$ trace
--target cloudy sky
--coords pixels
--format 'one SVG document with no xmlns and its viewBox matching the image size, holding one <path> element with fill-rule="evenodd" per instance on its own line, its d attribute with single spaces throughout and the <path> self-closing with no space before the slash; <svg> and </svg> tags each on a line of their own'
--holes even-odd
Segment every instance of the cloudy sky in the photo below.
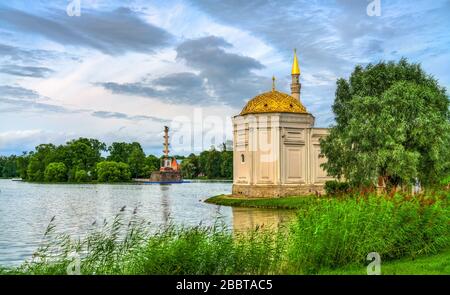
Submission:
<svg viewBox="0 0 450 295">
<path fill-rule="evenodd" d="M 426 71 L 436 77 L 443 86 L 450 88 L 450 1 L 381 1 L 381 16 L 368 16 L 367 7 L 374 1 L 362 0 L 319 1 L 277 1 L 259 0 L 249 1 L 199 0 L 129 1 L 77 0 L 31 1 L 3 1 L 0 5 L 0 154 L 7 155 L 32 150 L 37 144 L 50 142 L 60 144 L 77 137 L 93 137 L 109 143 L 113 141 L 139 141 L 147 152 L 161 154 L 161 127 L 168 124 L 174 131 L 172 143 L 179 153 L 195 152 L 231 138 L 230 117 L 239 113 L 248 99 L 271 88 L 271 76 L 276 75 L 278 90 L 289 92 L 290 72 L 293 48 L 297 48 L 301 68 L 302 102 L 316 118 L 316 126 L 326 127 L 334 122 L 330 107 L 333 102 L 336 78 L 347 78 L 356 64 L 365 64 L 382 60 L 398 60 L 403 56 L 414 62 L 420 62 Z M 81 4 L 79 17 L 74 9 L 67 12 L 67 7 L 76 8 L 77 2 Z"/>
</svg>

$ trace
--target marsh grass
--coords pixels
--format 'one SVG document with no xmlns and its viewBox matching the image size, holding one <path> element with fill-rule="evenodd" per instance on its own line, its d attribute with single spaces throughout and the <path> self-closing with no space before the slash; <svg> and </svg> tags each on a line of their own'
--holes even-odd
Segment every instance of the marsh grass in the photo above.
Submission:
<svg viewBox="0 0 450 295">
<path fill-rule="evenodd" d="M 379 252 L 383 261 L 401 258 L 435 254 L 450 248 L 450 213 L 447 198 L 423 196 L 412 197 L 396 194 L 392 196 L 379 196 L 351 197 L 336 199 L 325 198 L 318 201 L 309 201 L 308 205 L 298 210 L 298 216 L 283 230 L 260 228 L 244 233 L 233 233 L 223 224 L 219 222 L 212 226 L 180 227 L 171 225 L 149 232 L 149 225 L 134 214 L 130 217 L 119 213 L 111 223 L 104 222 L 103 226 L 82 238 L 74 239 L 67 235 L 56 233 L 53 220 L 45 234 L 45 242 L 30 261 L 15 269 L 0 269 L 0 273 L 49 274 L 66 274 L 75 262 L 71 253 L 78 253 L 80 260 L 80 273 L 86 274 L 313 274 L 325 269 L 333 270 L 350 265 L 365 266 L 368 252 Z"/>
<path fill-rule="evenodd" d="M 206 199 L 205 202 L 207 203 L 226 206 L 258 208 L 288 209 L 299 209 L 307 207 L 312 203 L 316 203 L 322 199 L 312 195 L 308 196 L 296 196 L 292 197 L 272 198 L 251 198 L 235 197 L 228 195 L 219 195 Z"/>
<path fill-rule="evenodd" d="M 445 199 L 422 196 L 410 197 L 397 194 L 391 197 L 387 196 L 383 197 L 372 195 L 365 197 L 357 197 L 338 200 L 328 199 L 299 211 L 296 221 L 292 223 L 287 254 L 290 272 L 316 273 L 323 268 L 335 269 L 352 263 L 365 264 L 367 254 L 371 252 L 378 252 L 384 261 L 405 257 L 415 257 L 421 255 L 435 254 L 450 246 L 450 212 L 448 203 Z"/>
</svg>

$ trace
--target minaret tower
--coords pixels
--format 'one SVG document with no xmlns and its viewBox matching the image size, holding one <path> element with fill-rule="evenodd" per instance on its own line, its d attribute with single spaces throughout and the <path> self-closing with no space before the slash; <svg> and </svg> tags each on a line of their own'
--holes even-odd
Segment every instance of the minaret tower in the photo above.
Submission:
<svg viewBox="0 0 450 295">
<path fill-rule="evenodd" d="M 169 135 L 168 137 L 169 128 L 166 126 L 164 126 L 164 151 L 163 149 L 164 157 L 163 167 L 167 167 L 169 162 L 168 160 L 169 154 Z"/>
<path fill-rule="evenodd" d="M 150 176 L 149 183 L 167 183 L 182 182 L 182 175 L 175 157 L 169 157 L 169 137 L 168 133 L 170 128 L 164 125 L 164 137 L 163 135 L 164 140 L 163 147 L 164 145 L 162 161 L 159 171 L 152 171 Z"/>
<path fill-rule="evenodd" d="M 300 95 L 301 85 L 299 81 L 300 74 L 300 70 L 298 62 L 297 54 L 296 53 L 296 49 L 294 49 L 294 56 L 291 75 L 292 76 L 291 91 L 291 96 L 292 96 L 297 99 L 300 100 Z"/>
</svg>

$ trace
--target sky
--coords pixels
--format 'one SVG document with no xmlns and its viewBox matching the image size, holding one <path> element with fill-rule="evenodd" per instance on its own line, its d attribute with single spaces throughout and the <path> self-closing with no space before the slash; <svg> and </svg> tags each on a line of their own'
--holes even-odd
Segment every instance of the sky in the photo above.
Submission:
<svg viewBox="0 0 450 295">
<path fill-rule="evenodd" d="M 426 72 L 432 75 L 446 88 L 450 88 L 450 0 L 433 1 L 339 0 L 335 1 L 203 0 L 126 1 L 80 0 L 47 1 L 1 1 L 0 6 L 0 155 L 20 154 L 42 143 L 62 144 L 77 137 L 96 138 L 109 144 L 115 141 L 139 142 L 147 153 L 162 154 L 162 126 L 170 126 L 172 151 L 178 154 L 196 153 L 232 139 L 231 117 L 238 114 L 250 98 L 271 89 L 274 74 L 277 90 L 289 93 L 290 73 L 294 47 L 297 51 L 301 70 L 301 101 L 316 118 L 316 127 L 330 127 L 334 122 L 331 107 L 338 78 L 348 78 L 356 65 L 408 58 L 410 62 L 420 63 Z"/>
</svg>

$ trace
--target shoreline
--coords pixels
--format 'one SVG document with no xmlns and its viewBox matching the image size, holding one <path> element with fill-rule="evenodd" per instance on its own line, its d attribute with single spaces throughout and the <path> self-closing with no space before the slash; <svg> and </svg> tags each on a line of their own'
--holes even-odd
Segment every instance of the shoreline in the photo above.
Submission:
<svg viewBox="0 0 450 295">
<path fill-rule="evenodd" d="M 314 195 L 301 196 L 297 196 L 277 198 L 257 198 L 237 197 L 230 194 L 226 195 L 222 194 L 208 198 L 209 199 L 204 200 L 205 203 L 217 205 L 234 207 L 255 208 L 278 209 L 288 209 L 286 210 L 299 209 L 303 208 L 307 205 L 327 198 L 328 197 L 318 197 Z"/>
<path fill-rule="evenodd" d="M 183 179 L 183 182 L 170 182 L 166 183 L 160 182 L 148 182 L 138 181 L 114 182 L 99 182 L 95 181 L 83 182 L 68 181 L 60 182 L 48 182 L 21 180 L 13 180 L 13 178 L 0 178 L 0 180 L 7 180 L 26 183 L 31 184 L 47 184 L 82 185 L 93 185 L 104 184 L 131 185 L 154 184 L 176 184 L 181 183 L 179 184 L 186 183 L 231 183 L 231 180 L 213 179 L 208 180 L 198 179 Z"/>
</svg>

